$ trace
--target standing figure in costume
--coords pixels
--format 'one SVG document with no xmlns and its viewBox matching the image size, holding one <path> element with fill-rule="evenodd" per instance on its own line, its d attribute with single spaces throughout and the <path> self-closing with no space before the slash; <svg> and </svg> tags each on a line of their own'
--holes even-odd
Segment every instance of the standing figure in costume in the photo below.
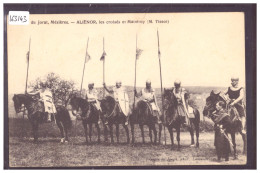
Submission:
<svg viewBox="0 0 260 173">
<path fill-rule="evenodd" d="M 99 117 L 98 124 L 102 123 L 101 122 L 101 111 L 100 102 L 98 100 L 98 93 L 96 89 L 94 87 L 94 83 L 92 82 L 91 81 L 88 85 L 88 89 L 86 94 L 86 98 L 88 102 L 89 103 L 93 105 L 99 113 L 98 114 Z"/>
<path fill-rule="evenodd" d="M 136 90 L 135 91 L 135 95 L 137 98 L 142 97 L 142 100 L 148 103 L 152 109 L 153 110 L 153 114 L 157 117 L 158 121 L 158 124 L 161 124 L 162 123 L 161 119 L 161 115 L 160 110 L 158 106 L 157 101 L 155 94 L 155 90 L 151 87 L 151 82 L 152 81 L 148 80 L 146 82 L 146 87 L 142 89 L 138 94 Z"/>
<path fill-rule="evenodd" d="M 218 157 L 218 161 L 219 159 L 220 161 L 221 157 L 225 157 L 226 162 L 227 161 L 229 160 L 230 146 L 230 145 L 227 133 L 230 132 L 232 127 L 231 126 L 232 122 L 229 115 L 228 114 L 225 109 L 225 104 L 223 101 L 219 101 L 216 105 L 216 112 L 215 110 L 212 114 L 212 119 L 215 124 L 214 127 L 215 131 L 215 135 L 214 144 L 216 148 Z"/>
<path fill-rule="evenodd" d="M 128 125 L 129 117 L 129 112 L 130 107 L 128 97 L 128 95 L 125 88 L 123 86 L 122 88 L 122 83 L 119 79 L 116 83 L 116 86 L 111 89 L 113 90 L 111 90 L 107 88 L 105 83 L 103 84 L 105 89 L 108 93 L 113 94 L 114 98 L 116 102 L 119 106 L 120 110 L 126 117 L 125 125 Z M 106 124 L 108 124 L 107 119 L 105 123 Z"/>
<path fill-rule="evenodd" d="M 245 110 L 245 106 L 243 101 L 244 97 L 244 91 L 243 87 L 239 87 L 239 78 L 237 77 L 232 77 L 231 80 L 231 86 L 224 92 L 227 97 L 231 100 L 230 102 L 230 106 L 235 107 L 239 115 L 240 119 L 242 123 L 242 133 L 246 134 L 245 130 L 246 120 Z"/>
</svg>

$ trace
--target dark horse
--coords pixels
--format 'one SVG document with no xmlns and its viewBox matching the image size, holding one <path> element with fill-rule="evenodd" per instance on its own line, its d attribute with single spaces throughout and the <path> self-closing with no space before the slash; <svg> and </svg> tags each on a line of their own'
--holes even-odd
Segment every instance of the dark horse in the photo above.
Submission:
<svg viewBox="0 0 260 173">
<path fill-rule="evenodd" d="M 87 100 L 80 97 L 72 97 L 70 101 L 70 105 L 72 106 L 72 113 L 75 117 L 76 115 L 75 111 L 78 112 L 80 107 L 81 112 L 80 114 L 83 126 L 85 131 L 86 143 L 88 143 L 88 135 L 91 143 L 92 131 L 92 124 L 95 124 L 98 134 L 98 143 L 100 143 L 100 128 L 98 123 L 99 115 L 102 112 L 99 112 L 95 106 L 87 101 Z M 89 125 L 89 135 L 88 133 L 88 129 L 87 125 Z"/>
<path fill-rule="evenodd" d="M 243 134 L 242 131 L 242 124 L 237 115 L 235 112 L 236 110 L 233 108 L 229 107 L 227 100 L 222 96 L 222 93 L 218 93 L 216 94 L 212 91 L 210 94 L 210 96 L 206 98 L 206 104 L 203 111 L 203 115 L 208 117 L 212 119 L 213 115 L 212 113 L 216 110 L 216 106 L 217 102 L 222 101 L 226 104 L 226 108 L 228 109 L 231 121 L 230 122 L 229 120 L 230 124 L 226 126 L 230 127 L 227 129 L 227 133 L 228 133 L 231 135 L 234 152 L 234 158 L 237 158 L 236 144 L 235 139 L 235 133 L 238 132 L 242 135 L 243 143 L 244 141 L 243 153 L 247 152 L 246 151 L 247 144 L 246 139 L 246 134 Z"/>
<path fill-rule="evenodd" d="M 173 128 L 175 128 L 177 132 L 178 150 L 180 150 L 180 131 L 181 125 L 183 122 L 183 118 L 181 115 L 177 115 L 177 108 L 178 104 L 177 99 L 173 93 L 173 89 L 164 89 L 164 114 L 166 118 L 165 119 L 165 124 L 169 131 L 172 145 L 171 149 L 175 148 L 174 147 L 174 141 L 173 132 Z M 200 114 L 198 110 L 199 109 L 193 108 L 194 118 L 189 118 L 190 123 L 189 128 L 188 126 L 191 136 L 191 145 L 193 145 L 195 144 L 194 139 L 194 129 L 195 127 L 196 135 L 196 147 L 199 147 L 199 132 Z M 185 93 L 185 99 L 189 98 L 188 97 L 187 93 Z"/>
<path fill-rule="evenodd" d="M 15 111 L 18 113 L 22 111 L 21 108 L 22 104 L 25 106 L 28 112 L 28 118 L 32 126 L 32 128 L 34 140 L 36 143 L 38 140 L 38 128 L 39 124 L 44 123 L 44 120 L 46 116 L 46 112 L 45 114 L 44 109 L 43 103 L 38 101 L 38 99 L 33 98 L 33 96 L 26 94 L 15 94 L 13 97 Z M 57 113 L 53 116 L 55 116 L 56 122 L 60 130 L 62 139 L 61 138 L 61 142 L 68 142 L 68 131 L 71 127 L 72 126 L 72 122 L 68 111 L 64 106 L 58 106 L 56 107 Z"/>
<path fill-rule="evenodd" d="M 133 145 L 135 140 L 134 135 L 134 125 L 138 123 L 141 130 L 142 139 L 143 143 L 145 143 L 144 132 L 144 125 L 147 125 L 149 129 L 149 135 L 151 143 L 153 142 L 152 139 L 152 130 L 154 134 L 154 143 L 158 142 L 157 141 L 157 131 L 155 125 L 157 122 L 158 121 L 156 116 L 153 115 L 153 111 L 150 105 L 146 101 L 140 100 L 137 104 L 137 105 L 133 112 L 130 116 L 130 121 L 132 137 L 132 143 Z M 162 126 L 163 125 L 159 124 L 159 140 L 161 135 Z M 160 139 L 159 142 L 160 144 Z"/>
<path fill-rule="evenodd" d="M 119 125 L 122 124 L 126 132 L 127 138 L 127 143 L 131 142 L 130 141 L 129 135 L 129 131 L 127 125 L 125 125 L 126 116 L 121 112 L 119 105 L 115 100 L 114 98 L 110 96 L 106 96 L 102 101 L 101 99 L 101 106 L 102 112 L 107 120 L 109 128 L 111 140 L 112 143 L 114 143 L 113 134 L 113 125 L 116 125 L 116 131 L 117 143 L 119 143 Z M 106 129 L 105 130 L 106 132 Z"/>
</svg>

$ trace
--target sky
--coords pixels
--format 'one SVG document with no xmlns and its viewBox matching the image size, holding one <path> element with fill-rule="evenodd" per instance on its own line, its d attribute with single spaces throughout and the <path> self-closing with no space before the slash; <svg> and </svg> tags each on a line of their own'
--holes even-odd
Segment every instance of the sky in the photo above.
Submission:
<svg viewBox="0 0 260 173">
<path fill-rule="evenodd" d="M 30 62 L 28 82 L 32 82 L 38 77 L 44 78 L 48 73 L 53 72 L 65 79 L 75 81 L 79 89 L 80 87 L 82 73 L 88 37 L 89 38 L 88 53 L 92 58 L 86 65 L 83 88 L 87 88 L 88 82 L 93 81 L 96 87 L 102 86 L 103 80 L 103 62 L 99 60 L 103 52 L 103 37 L 105 41 L 105 51 L 107 55 L 105 63 L 105 80 L 107 85 L 114 85 L 117 80 L 121 80 L 124 85 L 133 86 L 135 74 L 135 59 L 136 47 L 143 50 L 137 62 L 137 86 L 145 86 L 145 81 L 150 78 L 153 87 L 160 87 L 160 77 L 158 53 L 158 47 L 157 28 L 159 33 L 163 87 L 168 87 L 173 86 L 174 81 L 178 79 L 182 81 L 182 85 L 187 86 L 229 86 L 231 76 L 238 76 L 240 79 L 240 84 L 245 87 L 245 64 L 244 13 L 236 12 L 212 13 L 170 13 L 130 14 L 126 13 L 122 14 L 74 14 L 30 15 L 30 21 L 37 21 L 66 20 L 70 22 L 75 22 L 85 20 L 96 20 L 98 24 L 67 24 L 25 25 L 8 25 L 7 31 L 8 45 L 8 85 L 10 93 L 18 93 L 24 92 L 27 66 L 26 59 L 26 54 L 28 50 L 30 37 L 31 38 L 30 57 Z M 145 21 L 145 24 L 106 24 L 109 21 L 126 21 L 133 20 Z M 168 21 L 168 23 L 156 23 L 156 20 L 161 20 Z M 153 20 L 153 24 L 148 24 L 146 20 Z M 105 22 L 105 24 L 99 24 L 101 20 Z"/>
</svg>

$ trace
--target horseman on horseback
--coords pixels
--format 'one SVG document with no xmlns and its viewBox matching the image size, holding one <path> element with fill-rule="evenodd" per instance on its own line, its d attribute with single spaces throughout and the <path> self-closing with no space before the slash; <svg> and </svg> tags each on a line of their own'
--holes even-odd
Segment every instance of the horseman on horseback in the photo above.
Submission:
<svg viewBox="0 0 260 173">
<path fill-rule="evenodd" d="M 232 77 L 231 80 L 231 85 L 233 86 L 228 87 L 228 89 L 224 92 L 226 97 L 227 96 L 230 100 L 229 105 L 237 110 L 238 114 L 242 124 L 242 133 L 246 134 L 245 130 L 246 120 L 245 109 L 245 105 L 243 101 L 244 97 L 244 91 L 243 87 L 239 87 L 239 78 L 237 77 Z"/>
<path fill-rule="evenodd" d="M 124 114 L 126 118 L 125 119 L 125 125 L 128 125 L 129 117 L 129 105 L 128 96 L 125 88 L 123 86 L 122 88 L 122 83 L 119 79 L 116 83 L 116 86 L 111 90 L 107 88 L 105 83 L 103 84 L 106 91 L 109 93 L 114 95 L 114 98 L 116 102 L 117 105 L 118 103 L 120 110 L 120 112 Z M 108 123 L 107 118 L 105 121 L 106 126 Z M 122 103 L 122 101 L 124 105 L 119 104 Z M 121 99 L 123 100 L 118 100 Z M 125 111 L 122 110 L 124 109 Z"/>
<path fill-rule="evenodd" d="M 174 83 L 173 93 L 177 100 L 178 104 L 177 108 L 177 112 L 178 116 L 179 116 L 183 117 L 183 121 L 184 125 L 188 125 L 190 124 L 189 121 L 189 115 L 186 105 L 185 100 L 185 96 L 184 98 L 185 93 L 187 93 L 185 89 L 182 87 L 181 86 L 181 82 L 180 80 L 176 80 Z"/>
<path fill-rule="evenodd" d="M 135 95 L 138 99 L 139 98 L 142 96 L 142 100 L 146 102 L 148 104 L 152 111 L 154 116 L 156 116 L 158 120 L 158 124 L 161 124 L 162 123 L 161 119 L 161 115 L 160 110 L 158 106 L 157 101 L 155 94 L 155 90 L 151 87 L 151 82 L 152 81 L 148 80 L 146 82 L 146 88 L 143 88 L 138 94 L 136 90 L 135 91 Z"/>
<path fill-rule="evenodd" d="M 88 89 L 86 94 L 86 98 L 89 103 L 94 106 L 95 109 L 99 112 L 98 117 L 99 117 L 98 124 L 102 123 L 101 122 L 101 111 L 100 102 L 98 100 L 98 93 L 96 89 L 94 88 L 94 84 L 95 83 L 91 82 L 88 84 L 88 88 L 90 89 Z"/>
<path fill-rule="evenodd" d="M 34 92 L 26 93 L 30 95 L 34 95 L 38 94 L 40 95 L 40 99 L 37 101 L 39 102 L 38 106 L 43 103 L 44 107 L 44 112 L 48 113 L 47 114 L 47 122 L 51 122 L 51 115 L 57 113 L 56 108 L 53 102 L 53 95 L 50 89 L 50 86 L 45 83 L 41 83 L 41 85 L 40 83 L 41 89 Z"/>
</svg>

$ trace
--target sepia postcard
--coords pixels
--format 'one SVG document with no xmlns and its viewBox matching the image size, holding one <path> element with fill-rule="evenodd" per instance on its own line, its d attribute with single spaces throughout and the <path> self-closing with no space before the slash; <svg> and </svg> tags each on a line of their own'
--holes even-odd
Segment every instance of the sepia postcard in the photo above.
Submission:
<svg viewBox="0 0 260 173">
<path fill-rule="evenodd" d="M 163 10 L 167 5 L 161 6 L 161 12 L 141 10 L 137 12 L 129 12 L 133 7 L 126 5 L 126 11 L 123 11 L 123 5 L 118 7 L 122 12 L 97 10 L 108 6 L 85 4 L 86 12 L 68 11 L 58 11 L 63 8 L 71 9 L 69 5 L 62 6 L 56 5 L 53 12 L 48 11 L 48 7 L 39 6 L 39 14 L 36 6 L 32 5 L 29 10 L 16 10 L 6 3 L 9 10 L 5 11 L 5 50 L 6 76 L 5 147 L 5 168 L 89 168 L 93 167 L 108 168 L 133 168 L 137 167 L 152 168 L 198 168 L 203 165 L 209 168 L 228 168 L 228 166 L 240 166 L 251 169 L 253 164 L 252 156 L 255 146 L 252 134 L 255 134 L 255 106 L 255 83 L 247 76 L 255 76 L 254 65 L 251 70 L 247 65 L 253 64 L 255 56 L 249 56 L 248 40 L 253 44 L 252 36 L 245 37 L 253 28 L 246 23 L 251 17 L 243 11 L 234 10 L 226 11 L 196 11 L 180 10 L 172 4 L 169 8 L 174 10 Z M 150 9 L 157 8 L 154 4 Z M 149 7 L 138 6 L 145 9 Z"/>
</svg>

